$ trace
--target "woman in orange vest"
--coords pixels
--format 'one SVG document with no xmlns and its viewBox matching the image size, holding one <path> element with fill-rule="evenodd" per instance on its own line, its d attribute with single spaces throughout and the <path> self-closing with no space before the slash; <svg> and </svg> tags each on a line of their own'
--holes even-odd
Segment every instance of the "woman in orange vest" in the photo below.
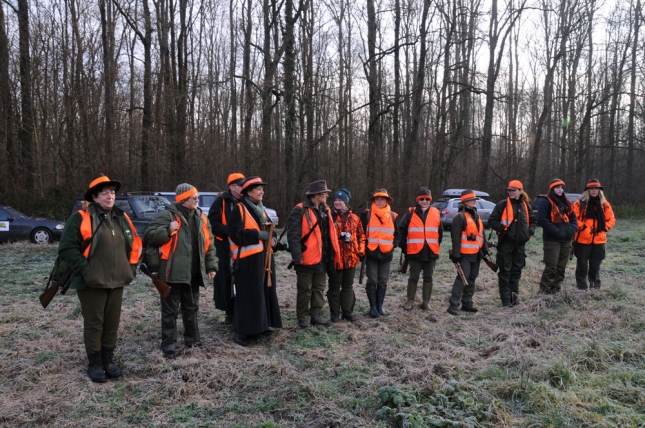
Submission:
<svg viewBox="0 0 645 428">
<path fill-rule="evenodd" d="M 284 247 L 277 243 L 276 234 L 269 236 L 270 217 L 266 214 L 263 204 L 264 188 L 266 184 L 259 176 L 247 177 L 242 187 L 242 197 L 239 204 L 231 212 L 227 229 L 230 242 L 233 265 L 232 271 L 235 291 L 233 318 L 234 341 L 241 346 L 247 346 L 249 338 L 268 337 L 272 334 L 270 328 L 282 328 L 282 323 L 278 300 L 274 258 L 270 255 L 270 274 L 264 268 L 267 251 L 274 252 Z"/>
<path fill-rule="evenodd" d="M 479 310 L 474 307 L 473 298 L 475 290 L 475 283 L 479 273 L 482 251 L 488 253 L 488 248 L 484 236 L 484 228 L 483 223 L 477 212 L 477 199 L 473 190 L 467 189 L 461 193 L 458 214 L 454 217 L 451 229 L 452 246 L 451 261 L 460 265 L 468 284 L 464 284 L 458 273 L 454 282 L 447 312 L 453 315 L 459 315 L 459 309 L 466 312 L 475 313 Z"/>
<path fill-rule="evenodd" d="M 511 180 L 507 187 L 508 197 L 496 204 L 488 220 L 488 226 L 497 232 L 498 237 L 497 254 L 496 262 L 499 267 L 498 276 L 498 283 L 501 301 L 504 307 L 511 307 L 519 303 L 519 282 L 526 258 L 525 245 L 535 233 L 536 223 L 535 215 L 530 207 L 530 198 L 523 190 L 522 183 L 518 180 Z"/>
<path fill-rule="evenodd" d="M 539 205 L 537 216 L 538 224 L 543 228 L 543 246 L 545 267 L 540 282 L 540 293 L 553 294 L 559 292 L 564 279 L 566 266 L 568 262 L 573 238 L 578 226 L 571 202 L 567 197 L 564 189 L 565 183 L 559 179 L 553 179 L 550 184 L 548 194 Z"/>
<path fill-rule="evenodd" d="M 433 286 L 433 274 L 436 262 L 439 257 L 443 231 L 439 211 L 431 205 L 432 199 L 430 190 L 426 188 L 420 188 L 416 194 L 416 205 L 408 209 L 401 219 L 399 224 L 400 240 L 400 246 L 409 264 L 410 272 L 407 287 L 407 302 L 404 307 L 405 310 L 411 310 L 413 306 L 419 278 L 422 270 L 423 274 L 422 304 L 421 308 L 426 311 L 431 311 L 429 304 Z"/>
<path fill-rule="evenodd" d="M 606 199 L 603 191 L 603 187 L 597 179 L 593 179 L 588 182 L 581 198 L 574 203 L 573 208 L 578 220 L 578 230 L 575 236 L 575 249 L 574 253 L 577 259 L 576 274 L 576 281 L 578 289 L 600 288 L 601 284 L 599 273 L 600 265 L 605 256 L 605 245 L 607 241 L 607 232 L 612 229 L 616 221 L 611 205 Z"/>
<path fill-rule="evenodd" d="M 391 210 L 390 205 L 393 200 L 389 195 L 386 189 L 381 188 L 376 190 L 370 198 L 370 207 L 361 214 L 361 220 L 366 236 L 367 247 L 365 260 L 367 281 L 366 292 L 370 305 L 370 317 L 375 318 L 388 315 L 383 309 L 383 305 L 390 273 L 390 266 L 395 247 L 399 245 L 400 233 L 398 229 L 397 214 Z"/>
<path fill-rule="evenodd" d="M 106 175 L 102 175 L 91 182 L 84 198 L 89 202 L 89 206 L 72 214 L 67 221 L 62 235 L 58 250 L 60 258 L 65 261 L 74 273 L 70 288 L 76 290 L 81 306 L 81 313 L 83 317 L 83 336 L 89 362 L 87 373 L 93 382 L 105 382 L 107 378 L 118 378 L 123 372 L 113 361 L 120 318 L 124 287 L 134 279 L 136 270 L 142 247 L 141 241 L 127 214 L 115 205 L 116 193 L 122 185 L 119 181 L 110 180 Z M 80 244 L 88 239 L 89 247 L 82 252 Z"/>
</svg>

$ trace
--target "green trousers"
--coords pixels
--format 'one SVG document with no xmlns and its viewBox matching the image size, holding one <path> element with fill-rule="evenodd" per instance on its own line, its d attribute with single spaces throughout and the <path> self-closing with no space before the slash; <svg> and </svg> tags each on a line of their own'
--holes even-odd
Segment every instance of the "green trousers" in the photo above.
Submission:
<svg viewBox="0 0 645 428">
<path fill-rule="evenodd" d="M 81 311 L 84 322 L 84 329 L 83 334 L 86 350 L 88 355 L 99 353 L 103 349 L 114 349 L 116 345 L 122 305 L 123 287 L 111 289 L 87 287 L 76 291 L 81 304 Z"/>
<path fill-rule="evenodd" d="M 317 315 L 321 315 L 324 302 L 324 291 L 326 284 L 326 273 L 297 272 L 297 317 L 299 321 L 309 321 L 309 318 Z"/>
<path fill-rule="evenodd" d="M 565 275 L 565 271 L 569 258 L 571 247 L 571 242 L 565 243 L 561 243 L 554 241 L 544 241 L 543 244 L 545 268 L 542 275 L 540 283 L 540 292 L 550 294 L 559 292 Z"/>
<path fill-rule="evenodd" d="M 355 267 L 353 268 L 338 270 L 336 273 L 329 276 L 329 287 L 327 295 L 331 316 L 336 315 L 341 316 L 341 309 L 343 314 L 351 314 L 353 311 L 355 300 L 355 295 L 353 285 L 356 269 Z"/>
</svg>

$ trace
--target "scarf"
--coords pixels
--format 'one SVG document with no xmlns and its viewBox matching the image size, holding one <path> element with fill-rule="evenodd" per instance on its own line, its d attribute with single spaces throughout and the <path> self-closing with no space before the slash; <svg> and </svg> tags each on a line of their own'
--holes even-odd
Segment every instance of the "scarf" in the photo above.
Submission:
<svg viewBox="0 0 645 428">
<path fill-rule="evenodd" d="M 264 207 L 261 200 L 257 203 L 247 196 L 245 195 L 244 200 L 251 211 L 260 221 L 260 225 L 266 223 L 268 219 L 265 214 Z"/>
<path fill-rule="evenodd" d="M 601 203 L 600 202 L 600 197 L 590 197 L 587 203 L 587 206 L 585 212 L 585 218 L 595 219 L 597 221 L 597 225 L 596 229 L 599 231 L 604 231 L 606 227 L 604 211 Z"/>
<path fill-rule="evenodd" d="M 385 223 L 385 220 L 390 218 L 391 216 L 391 210 L 389 204 L 388 204 L 383 208 L 381 208 L 377 207 L 375 203 L 371 203 L 371 209 L 372 213 L 380 218 L 381 222 Z"/>
</svg>

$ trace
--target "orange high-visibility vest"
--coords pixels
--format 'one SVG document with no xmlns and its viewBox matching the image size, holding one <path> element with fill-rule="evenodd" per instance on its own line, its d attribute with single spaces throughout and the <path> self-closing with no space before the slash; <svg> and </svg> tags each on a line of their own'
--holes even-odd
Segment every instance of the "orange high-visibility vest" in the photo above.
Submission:
<svg viewBox="0 0 645 428">
<path fill-rule="evenodd" d="M 547 196 L 547 200 L 551 203 L 551 222 L 554 224 L 565 223 L 569 223 L 569 214 L 573 211 L 568 209 L 564 216 L 558 207 L 553 200 Z"/>
<path fill-rule="evenodd" d="M 302 254 L 302 265 L 316 265 L 322 260 L 323 246 L 323 239 L 320 226 L 316 225 L 315 217 L 315 213 L 311 207 L 306 207 L 301 203 L 297 204 L 303 211 L 303 219 L 301 222 L 301 239 L 305 237 L 310 231 L 312 227 L 316 226 L 314 231 L 310 234 L 307 240 L 304 244 L 306 249 Z M 335 230 L 335 226 L 333 222 L 333 217 L 330 208 L 326 207 L 330 239 L 334 252 L 334 260 L 335 266 L 339 266 L 340 262 L 340 249 L 338 241 L 338 236 Z"/>
<path fill-rule="evenodd" d="M 517 221 L 517 219 L 514 219 L 514 215 L 512 207 L 512 203 L 510 198 L 507 198 L 507 203 L 501 217 L 501 223 L 505 230 L 508 229 L 513 221 Z M 527 224 L 528 228 L 530 225 L 530 220 L 529 209 L 528 205 L 525 200 L 522 200 L 523 204 L 524 204 Z"/>
<path fill-rule="evenodd" d="M 477 254 L 483 246 L 484 242 L 484 228 L 482 220 L 478 216 L 478 222 L 476 223 L 471 215 L 467 212 L 463 212 L 465 221 L 465 227 L 461 234 L 460 249 L 460 254 Z M 476 236 L 476 241 L 468 241 L 467 236 L 472 234 Z"/>
<path fill-rule="evenodd" d="M 394 247 L 395 221 L 397 214 L 391 211 L 391 216 L 382 224 L 378 217 L 371 212 L 369 214 L 369 221 L 366 228 L 366 233 L 369 251 L 374 251 L 378 248 L 384 254 L 391 252 Z"/>
<path fill-rule="evenodd" d="M 234 260 L 248 257 L 252 255 L 260 253 L 263 251 L 264 247 L 262 240 L 258 240 L 258 243 L 246 246 L 239 246 L 232 241 L 229 236 L 229 242 L 232 256 Z M 241 203 L 237 205 L 240 211 L 244 224 L 244 229 L 261 231 L 261 229 L 244 204 Z"/>
<path fill-rule="evenodd" d="M 126 212 L 124 215 L 129 225 L 133 238 L 132 247 L 130 253 L 129 260 L 130 264 L 137 264 L 141 255 L 142 247 L 142 243 L 140 237 L 136 234 L 136 230 Z M 92 226 L 91 215 L 88 210 L 78 210 L 82 218 L 80 230 L 83 240 L 91 238 L 93 233 Z M 84 257 L 89 258 L 91 242 L 83 253 Z"/>
<path fill-rule="evenodd" d="M 408 227 L 407 244 L 407 254 L 417 254 L 421 252 L 426 242 L 434 254 L 440 254 L 439 234 L 440 213 L 435 207 L 430 207 L 426 216 L 425 224 L 414 208 L 410 208 L 411 216 L 410 223 Z"/>
<path fill-rule="evenodd" d="M 202 223 L 201 225 L 202 233 L 204 237 L 204 253 L 207 253 L 211 243 L 211 235 L 209 231 L 208 224 L 208 220 L 206 216 L 202 212 L 201 217 Z M 168 260 L 170 254 L 175 251 L 177 244 L 177 240 L 170 239 L 169 241 L 164 244 L 160 247 L 161 259 L 164 260 Z M 173 215 L 178 223 L 178 229 L 172 232 L 171 236 L 177 234 L 181 228 L 182 224 L 181 219 L 177 215 L 173 213 Z"/>
</svg>

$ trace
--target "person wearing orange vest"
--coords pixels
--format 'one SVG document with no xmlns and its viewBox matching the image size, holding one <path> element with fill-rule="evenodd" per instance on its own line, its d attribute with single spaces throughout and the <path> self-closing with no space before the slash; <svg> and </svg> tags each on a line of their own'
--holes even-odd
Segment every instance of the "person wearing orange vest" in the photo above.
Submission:
<svg viewBox="0 0 645 428">
<path fill-rule="evenodd" d="M 218 273 L 213 282 L 214 287 L 213 296 L 215 304 L 215 308 L 226 312 L 224 325 L 232 325 L 233 313 L 233 299 L 230 286 L 230 275 L 231 259 L 227 228 L 229 217 L 236 206 L 242 197 L 242 188 L 245 178 L 243 174 L 236 172 L 229 175 L 227 180 L 229 188 L 225 191 L 218 194 L 210 208 L 208 217 L 212 230 L 215 239 L 214 244 L 218 260 Z"/>
<path fill-rule="evenodd" d="M 477 211 L 477 199 L 474 190 L 466 189 L 460 195 L 459 211 L 453 219 L 451 227 L 452 253 L 450 258 L 453 263 L 459 263 L 463 271 L 467 284 L 463 283 L 461 276 L 457 273 L 452 289 L 447 312 L 453 315 L 459 315 L 460 305 L 462 311 L 475 313 L 479 310 L 474 307 L 473 298 L 475 290 L 475 283 L 479 273 L 482 251 L 487 254 L 488 250 L 485 239 L 483 223 Z"/>
<path fill-rule="evenodd" d="M 334 195 L 334 202 L 333 219 L 339 243 L 340 255 L 340 262 L 335 274 L 329 274 L 329 289 L 327 294 L 332 322 L 338 322 L 342 319 L 352 322 L 356 321 L 353 311 L 355 303 L 355 295 L 353 287 L 356 270 L 360 260 L 365 254 L 365 236 L 360 219 L 351 209 L 348 205 L 351 195 L 349 189 L 341 188 Z"/>
<path fill-rule="evenodd" d="M 287 222 L 287 236 L 292 260 L 297 276 L 297 297 L 296 310 L 299 328 L 307 328 L 311 325 L 319 325 L 328 327 L 332 324 L 323 318 L 324 294 L 327 276 L 335 273 L 337 266 L 340 262 L 340 249 L 331 211 L 326 202 L 329 190 L 325 180 L 319 180 L 310 183 L 304 202 L 297 204 L 290 213 Z"/>
<path fill-rule="evenodd" d="M 573 204 L 573 209 L 578 220 L 578 230 L 574 238 L 575 242 L 575 248 L 574 253 L 577 259 L 576 272 L 576 281 L 578 289 L 600 288 L 601 282 L 599 275 L 600 264 L 605 257 L 605 245 L 607 241 L 607 234 L 613 227 L 616 221 L 612 207 L 605 197 L 603 187 L 597 179 L 593 179 L 586 183 L 585 190 L 580 199 Z"/>
<path fill-rule="evenodd" d="M 382 188 L 376 190 L 369 199 L 370 205 L 361 215 L 361 221 L 366 234 L 367 249 L 365 258 L 367 282 L 366 291 L 370 305 L 370 317 L 375 318 L 389 315 L 383 310 L 383 305 L 390 273 L 390 266 L 395 247 L 399 246 L 400 234 L 397 219 L 397 214 L 391 210 L 390 205 L 393 200 L 389 195 L 386 189 Z"/>
<path fill-rule="evenodd" d="M 499 267 L 498 276 L 498 282 L 500 297 L 504 307 L 511 307 L 519 303 L 519 283 L 526 256 L 525 245 L 534 234 L 536 226 L 535 216 L 530 206 L 531 199 L 523 190 L 522 183 L 518 180 L 511 180 L 507 187 L 508 197 L 496 204 L 488 220 L 488 226 L 494 230 L 498 236 L 497 254 L 496 263 Z"/>
<path fill-rule="evenodd" d="M 540 293 L 553 294 L 559 292 L 564 279 L 566 266 L 568 262 L 574 235 L 578 227 L 577 220 L 571 202 L 567 197 L 564 189 L 565 183 L 559 179 L 553 179 L 550 184 L 548 194 L 541 202 L 538 208 L 537 218 L 538 224 L 543 228 L 543 246 L 545 267 L 540 282 Z"/>
<path fill-rule="evenodd" d="M 171 285 L 172 290 L 166 298 L 161 297 L 161 349 L 165 357 L 170 360 L 175 358 L 175 350 L 177 338 L 177 317 L 180 307 L 184 329 L 184 342 L 187 348 L 203 348 L 199 332 L 197 315 L 199 307 L 199 287 L 205 285 L 216 276 L 218 258 L 215 253 L 214 240 L 208 219 L 198 206 L 198 190 L 187 182 L 177 186 L 175 201 L 153 219 L 144 234 L 144 245 L 159 247 L 161 261 L 158 274 L 161 280 Z"/>
<path fill-rule="evenodd" d="M 282 322 L 278 300 L 274 258 L 270 255 L 271 281 L 269 286 L 267 273 L 264 268 L 267 251 L 274 252 L 284 247 L 277 242 L 275 233 L 270 237 L 268 227 L 271 221 L 263 206 L 264 188 L 266 184 L 260 177 L 254 176 L 246 179 L 243 185 L 242 198 L 229 216 L 228 233 L 233 261 L 234 288 L 235 292 L 233 318 L 234 341 L 241 346 L 248 346 L 248 339 L 256 337 L 269 337 L 271 333 L 270 327 L 281 328 Z"/>
<path fill-rule="evenodd" d="M 430 190 L 424 187 L 419 189 L 416 194 L 416 205 L 408 209 L 399 222 L 400 246 L 408 261 L 410 269 L 410 274 L 407 286 L 407 301 L 404 307 L 405 310 L 411 310 L 413 306 L 421 271 L 423 271 L 423 283 L 421 308 L 426 311 L 431 311 L 429 304 L 433 287 L 433 274 L 436 262 L 439 257 L 443 231 L 443 227 L 441 223 L 439 210 L 431 206 L 432 198 Z"/>
<path fill-rule="evenodd" d="M 58 248 L 59 255 L 74 272 L 70 288 L 76 290 L 81 306 L 81 313 L 83 317 L 83 336 L 88 359 L 88 374 L 93 382 L 105 382 L 107 378 L 118 378 L 122 373 L 121 368 L 114 364 L 114 355 L 119 327 L 124 287 L 134 279 L 138 262 L 142 248 L 141 240 L 127 214 L 115 205 L 116 193 L 121 186 L 120 182 L 109 179 L 106 175 L 101 175 L 90 183 L 89 188 L 85 194 L 85 200 L 89 202 L 89 206 L 72 214 L 67 221 Z M 89 247 L 81 253 L 81 245 L 87 238 L 91 239 Z"/>
</svg>

